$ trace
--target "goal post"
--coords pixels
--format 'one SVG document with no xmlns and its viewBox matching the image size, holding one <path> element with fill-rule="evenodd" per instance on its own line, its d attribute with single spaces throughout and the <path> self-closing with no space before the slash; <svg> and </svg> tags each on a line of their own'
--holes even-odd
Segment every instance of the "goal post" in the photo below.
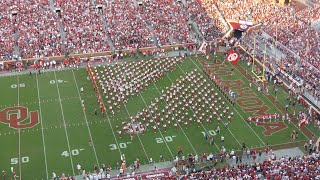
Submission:
<svg viewBox="0 0 320 180">
<path fill-rule="evenodd" d="M 263 82 L 265 81 L 265 68 L 266 52 L 266 43 L 264 49 L 264 50 L 263 54 L 264 53 L 263 61 L 261 67 L 261 69 L 258 75 L 255 68 L 256 67 L 255 65 L 256 57 L 255 59 L 256 43 L 256 37 L 254 37 L 254 42 L 253 57 L 251 71 L 254 76 L 258 81 Z"/>
</svg>

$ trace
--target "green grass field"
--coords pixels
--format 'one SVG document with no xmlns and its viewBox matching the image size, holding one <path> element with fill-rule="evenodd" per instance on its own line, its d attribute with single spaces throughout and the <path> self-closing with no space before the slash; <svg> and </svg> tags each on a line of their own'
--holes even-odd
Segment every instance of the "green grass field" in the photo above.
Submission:
<svg viewBox="0 0 320 180">
<path fill-rule="evenodd" d="M 161 153 L 166 161 L 176 156 L 178 147 L 182 146 L 185 154 L 219 153 L 221 146 L 225 146 L 229 150 L 233 149 L 240 150 L 243 142 L 250 148 L 264 147 L 266 145 L 285 144 L 291 141 L 290 134 L 292 130 L 300 131 L 292 124 L 287 124 L 288 127 L 269 136 L 263 134 L 263 127 L 248 123 L 244 120 L 253 113 L 246 112 L 236 103 L 235 108 L 228 104 L 234 113 L 234 117 L 227 129 L 220 123 L 221 133 L 225 138 L 225 143 L 220 142 L 220 135 L 215 136 L 215 145 L 211 146 L 205 139 L 202 132 L 208 132 L 217 128 L 218 124 L 216 120 L 208 125 L 199 126 L 191 125 L 188 129 L 183 126 L 177 130 L 170 128 L 165 132 L 161 129 L 155 133 L 148 131 L 144 135 L 140 134 L 131 141 L 129 135 L 124 135 L 121 139 L 115 131 L 115 126 L 120 126 L 123 121 L 134 115 L 139 111 L 149 105 L 154 98 L 160 97 L 162 90 L 171 85 L 181 76 L 196 69 L 203 73 L 200 63 L 188 57 L 184 62 L 155 82 L 151 84 L 138 95 L 128 100 L 127 109 L 122 105 L 121 110 L 113 116 L 109 113 L 105 116 L 94 114 L 94 109 L 99 109 L 94 91 L 85 68 L 77 70 L 67 70 L 47 72 L 41 74 L 8 76 L 0 78 L 1 89 L 0 100 L 0 108 L 2 115 L 0 113 L 0 141 L 1 145 L 0 164 L 0 170 L 5 170 L 10 177 L 10 167 L 13 167 L 19 176 L 26 180 L 37 179 L 50 179 L 52 173 L 71 175 L 78 175 L 76 168 L 78 163 L 88 171 L 92 171 L 94 166 L 104 164 L 116 167 L 121 154 L 125 154 L 127 165 L 131 164 L 137 157 L 144 165 L 150 157 L 157 162 Z M 222 77 L 223 81 L 241 79 L 244 83 L 243 87 L 249 87 L 249 82 L 244 76 L 234 69 L 232 74 Z M 267 113 L 281 113 L 264 95 L 252 88 L 252 92 L 263 100 L 263 104 L 271 109 Z M 30 111 L 38 111 L 38 123 L 30 128 L 22 128 L 30 123 Z M 28 115 L 19 113 L 15 107 L 27 107 Z M 308 139 L 300 132 L 298 142 Z M 81 102 L 82 98 L 86 106 L 86 111 L 82 110 Z M 84 95 L 79 92 L 79 87 L 84 87 Z M 207 79 L 209 84 L 214 87 L 213 83 Z M 89 145 L 89 139 L 92 139 L 92 145 Z"/>
</svg>

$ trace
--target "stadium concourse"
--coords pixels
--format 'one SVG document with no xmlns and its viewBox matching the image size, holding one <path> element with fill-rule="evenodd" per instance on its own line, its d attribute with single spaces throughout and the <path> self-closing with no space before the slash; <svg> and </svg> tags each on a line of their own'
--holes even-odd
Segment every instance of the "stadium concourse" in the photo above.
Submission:
<svg viewBox="0 0 320 180">
<path fill-rule="evenodd" d="M 244 55 L 248 63 L 252 63 L 252 54 L 262 62 L 266 53 L 265 63 L 269 72 L 276 74 L 289 83 L 289 91 L 295 94 L 299 101 L 302 96 L 309 98 L 319 112 L 320 106 L 320 30 L 312 27 L 320 18 L 320 0 L 305 0 L 306 5 L 293 1 L 285 6 L 267 1 L 243 0 L 131 0 L 115 0 L 111 1 L 99 0 L 34 0 L 28 1 L 0 0 L 0 71 L 6 73 L 13 70 L 6 61 L 15 60 L 19 63 L 28 58 L 35 58 L 41 61 L 53 56 L 68 56 L 72 54 L 92 53 L 119 50 L 115 58 L 106 58 L 111 63 L 122 59 L 122 50 L 136 51 L 144 47 L 155 47 L 153 52 L 144 51 L 143 54 L 153 53 L 157 56 L 161 54 L 160 50 L 163 45 L 188 44 L 190 55 L 205 41 L 210 42 L 210 46 L 216 46 L 222 38 L 228 51 L 233 46 L 238 53 L 238 45 L 251 55 Z M 193 70 L 180 78 L 177 84 L 173 84 L 160 94 L 163 94 L 149 106 L 131 116 L 129 124 L 123 123 L 123 127 L 117 127 L 116 132 L 121 137 L 127 127 L 153 131 L 165 131 L 169 128 L 186 128 L 193 123 L 201 126 L 203 121 L 209 124 L 215 118 L 225 126 L 232 122 L 233 113 L 218 94 L 207 86 L 204 76 Z M 238 160 L 237 165 L 184 174 L 175 174 L 171 169 L 164 172 L 159 179 L 264 179 L 320 179 L 319 150 L 320 144 L 314 139 L 306 146 L 308 154 L 295 157 L 277 157 L 271 152 L 266 152 L 264 161 L 245 164 L 238 159 L 243 156 L 234 153 L 233 149 L 227 150 L 223 148 L 217 157 L 209 152 L 201 157 L 195 154 L 179 159 L 171 159 L 174 163 L 169 165 L 179 167 L 180 163 L 188 161 L 188 165 L 200 163 L 200 159 L 213 164 L 225 158 L 229 164 L 233 158 Z M 97 97 L 101 110 L 113 114 L 120 111 L 120 103 L 125 105 L 128 99 L 139 95 L 140 90 L 157 80 L 183 62 L 184 58 L 179 57 L 167 62 L 165 58 L 155 62 L 124 63 L 113 69 L 103 66 L 89 67 L 88 71 L 97 93 L 102 90 L 107 106 Z M 225 34 L 230 30 L 228 22 L 239 20 L 249 22 L 259 26 L 259 30 L 243 32 L 241 37 L 225 38 Z M 320 127 L 320 121 L 309 108 L 294 114 L 302 121 L 309 125 L 313 124 L 318 131 Z M 85 172 L 81 175 L 88 179 L 98 179 L 109 178 L 111 169 L 101 166 L 101 170 L 96 166 L 92 175 Z M 118 168 L 123 179 L 132 177 L 139 179 L 131 169 L 128 176 L 123 168 Z M 248 153 L 244 150 L 244 157 L 255 159 L 260 153 L 253 150 Z M 46 66 L 42 63 L 38 63 L 35 68 L 53 68 L 52 64 Z M 138 160 L 132 164 L 132 169 L 139 169 L 140 164 Z M 221 121 L 222 117 L 229 117 L 227 122 Z M 61 177 L 61 179 L 73 179 L 74 177 Z M 165 107 L 160 113 L 158 106 Z M 136 124 L 147 124 L 136 128 Z M 214 94 L 212 100 L 209 94 Z M 53 178 L 58 178 L 54 172 Z M 175 114 L 171 111 L 180 112 Z"/>
</svg>

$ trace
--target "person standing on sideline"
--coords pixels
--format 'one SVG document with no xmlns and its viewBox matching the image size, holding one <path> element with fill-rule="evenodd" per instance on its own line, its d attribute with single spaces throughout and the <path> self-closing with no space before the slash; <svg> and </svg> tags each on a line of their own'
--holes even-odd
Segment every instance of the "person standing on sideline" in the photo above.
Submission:
<svg viewBox="0 0 320 180">
<path fill-rule="evenodd" d="M 77 167 L 77 169 L 79 173 L 80 176 L 81 174 L 81 166 L 78 162 Z"/>
</svg>

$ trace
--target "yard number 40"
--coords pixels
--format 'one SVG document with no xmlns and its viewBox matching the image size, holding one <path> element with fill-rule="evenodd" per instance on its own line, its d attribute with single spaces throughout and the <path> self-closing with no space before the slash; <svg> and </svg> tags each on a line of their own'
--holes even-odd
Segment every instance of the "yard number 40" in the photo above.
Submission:
<svg viewBox="0 0 320 180">
<path fill-rule="evenodd" d="M 85 149 L 73 149 L 73 151 L 72 149 L 70 153 L 67 151 L 63 151 L 61 155 L 61 156 L 68 157 L 69 157 L 71 153 L 72 156 L 76 156 L 80 154 L 80 152 L 84 150 Z"/>
</svg>

